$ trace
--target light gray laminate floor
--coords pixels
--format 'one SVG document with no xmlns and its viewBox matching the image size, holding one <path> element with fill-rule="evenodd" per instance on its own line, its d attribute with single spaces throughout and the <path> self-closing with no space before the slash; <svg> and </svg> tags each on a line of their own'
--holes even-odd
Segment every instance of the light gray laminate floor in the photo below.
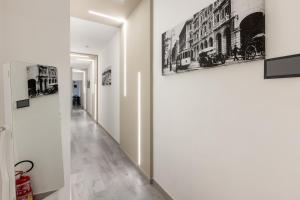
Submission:
<svg viewBox="0 0 300 200">
<path fill-rule="evenodd" d="M 165 200 L 161 194 L 143 177 L 120 149 L 118 144 L 109 136 L 105 132 L 102 128 L 92 121 L 85 111 L 76 109 L 72 111 L 72 132 L 71 155 L 71 168 L 72 172 L 71 176 L 72 200 Z"/>
</svg>

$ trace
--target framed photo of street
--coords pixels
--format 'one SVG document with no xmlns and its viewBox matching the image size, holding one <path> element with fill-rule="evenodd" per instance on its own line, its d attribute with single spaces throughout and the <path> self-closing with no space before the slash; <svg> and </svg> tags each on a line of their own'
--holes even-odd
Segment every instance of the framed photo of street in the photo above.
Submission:
<svg viewBox="0 0 300 200">
<path fill-rule="evenodd" d="M 300 77 L 300 54 L 295 54 L 297 55 L 293 55 L 275 58 L 265 60 L 264 74 L 264 78 L 266 79 L 285 78 L 296 77 Z"/>
<path fill-rule="evenodd" d="M 199 8 L 198 12 L 191 13 L 190 17 L 185 20 L 181 23 L 162 33 L 162 75 L 169 75 L 216 67 L 226 66 L 265 59 L 265 0 L 210 0 L 210 3 L 205 6 Z"/>
</svg>

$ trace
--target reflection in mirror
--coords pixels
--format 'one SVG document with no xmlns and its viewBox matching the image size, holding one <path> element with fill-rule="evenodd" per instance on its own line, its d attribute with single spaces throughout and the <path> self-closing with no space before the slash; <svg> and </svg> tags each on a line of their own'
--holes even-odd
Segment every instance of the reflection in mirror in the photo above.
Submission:
<svg viewBox="0 0 300 200">
<path fill-rule="evenodd" d="M 10 64 L 10 75 L 12 107 L 12 127 L 15 149 L 15 164 L 25 160 L 34 162 L 34 167 L 26 175 L 31 176 L 31 184 L 33 193 L 38 198 L 61 188 L 64 184 L 61 132 L 61 123 L 59 109 L 59 91 L 57 73 L 57 67 L 42 65 L 15 62 Z M 31 162 L 25 162 L 17 165 L 16 170 L 21 171 L 28 171 L 31 167 Z"/>
</svg>

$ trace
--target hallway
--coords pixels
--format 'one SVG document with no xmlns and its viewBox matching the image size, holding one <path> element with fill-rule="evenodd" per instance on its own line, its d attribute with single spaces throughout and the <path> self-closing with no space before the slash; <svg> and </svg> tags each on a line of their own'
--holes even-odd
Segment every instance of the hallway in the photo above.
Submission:
<svg viewBox="0 0 300 200">
<path fill-rule="evenodd" d="M 85 111 L 81 110 L 72 110 L 72 131 L 71 154 L 71 176 L 72 200 L 155 200 L 164 200 L 163 196 L 142 176 L 131 162 L 121 150 L 116 142 L 99 126 L 91 119 Z"/>
</svg>

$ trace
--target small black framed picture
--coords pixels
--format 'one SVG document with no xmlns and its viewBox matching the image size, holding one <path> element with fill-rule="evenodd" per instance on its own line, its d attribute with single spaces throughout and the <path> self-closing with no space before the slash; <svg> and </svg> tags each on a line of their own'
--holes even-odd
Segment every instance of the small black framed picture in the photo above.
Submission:
<svg viewBox="0 0 300 200">
<path fill-rule="evenodd" d="M 300 77 L 300 54 L 294 54 L 296 55 L 292 55 L 274 58 L 268 59 L 265 60 L 264 67 L 264 78 L 267 79 L 287 78 L 296 77 Z"/>
</svg>

